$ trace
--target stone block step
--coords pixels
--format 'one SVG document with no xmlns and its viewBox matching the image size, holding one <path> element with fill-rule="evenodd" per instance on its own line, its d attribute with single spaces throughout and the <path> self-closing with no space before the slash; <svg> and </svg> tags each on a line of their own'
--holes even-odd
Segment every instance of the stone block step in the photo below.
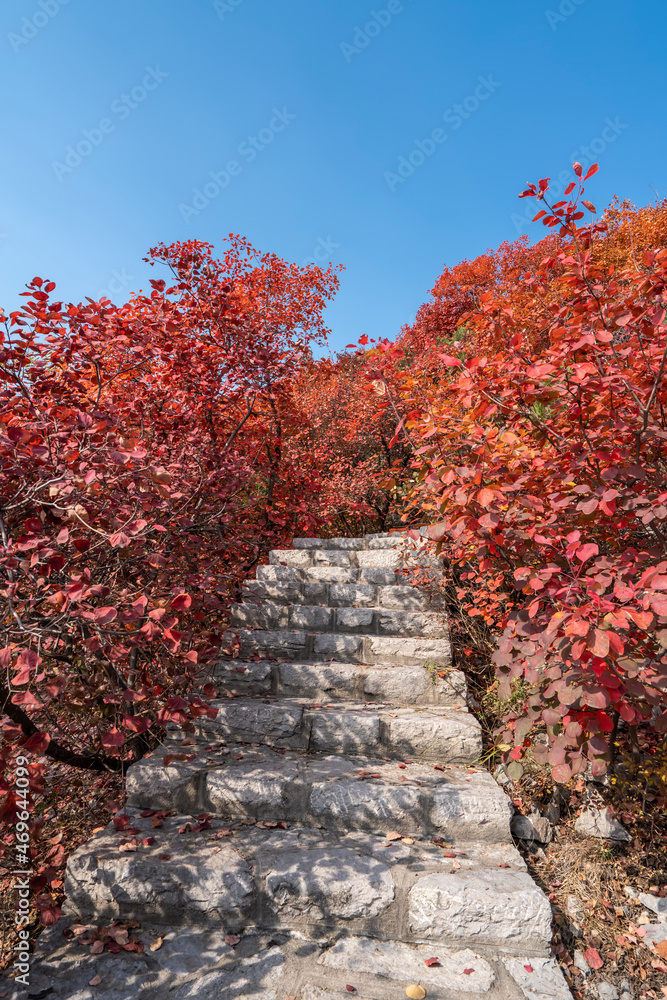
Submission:
<svg viewBox="0 0 667 1000">
<path fill-rule="evenodd" d="M 437 771 L 433 766 L 412 763 L 407 765 L 369 758 L 281 752 L 262 747 L 205 749 L 200 741 L 189 753 L 193 760 L 181 760 L 184 750 L 177 741 L 167 742 L 150 756 L 131 766 L 127 776 L 128 803 L 137 808 L 174 811 L 196 815 L 205 813 L 231 820 L 255 819 L 261 821 L 302 823 L 342 833 L 352 830 L 385 833 L 392 831 L 425 838 L 440 836 L 453 845 L 469 842 L 511 844 L 510 823 L 513 810 L 510 801 L 488 772 L 446 767 Z"/>
<path fill-rule="evenodd" d="M 215 719 L 202 716 L 193 723 L 200 734 L 220 740 L 264 744 L 287 749 L 297 749 L 368 756 L 410 758 L 441 763 L 467 764 L 478 758 L 482 751 L 481 728 L 477 720 L 465 711 L 438 707 L 420 708 L 342 703 L 322 706 L 298 699 L 272 699 L 235 698 L 211 703 L 218 710 Z"/>
<path fill-rule="evenodd" d="M 288 606 L 273 602 L 259 603 L 245 602 L 231 607 L 231 626 L 236 627 L 269 630 L 298 630 L 386 636 L 400 636 L 426 638 L 442 638 L 447 636 L 448 630 L 443 617 L 436 612 L 352 607 L 330 607 L 322 605 L 303 605 Z"/>
<path fill-rule="evenodd" d="M 286 565 L 259 565 L 256 572 L 256 579 L 262 582 L 285 582 L 331 584 L 356 584 L 382 586 L 405 585 L 405 577 L 392 568 L 373 568 L 361 569 L 356 567 L 348 568 L 337 566 L 311 566 L 301 567 Z"/>
<path fill-rule="evenodd" d="M 269 563 L 273 566 L 287 566 L 301 569 L 323 567 L 335 567 L 347 569 L 395 569 L 403 567 L 412 567 L 434 565 L 434 557 L 429 554 L 403 546 L 399 548 L 381 548 L 370 550 L 359 549 L 346 551 L 341 549 L 303 548 L 272 550 L 269 555 Z"/>
<path fill-rule="evenodd" d="M 228 660 L 220 663 L 215 669 L 215 678 L 229 694 L 282 695 L 307 698 L 317 701 L 341 700 L 371 702 L 378 701 L 412 705 L 434 705 L 464 708 L 467 697 L 467 686 L 463 672 L 448 668 L 432 669 L 420 666 L 411 667 L 330 662 L 281 662 Z"/>
<path fill-rule="evenodd" d="M 270 630 L 236 629 L 226 635 L 227 641 L 232 642 L 235 635 L 239 638 L 241 658 L 258 656 L 264 658 L 299 660 L 334 660 L 353 663 L 416 666 L 432 665 L 447 668 L 451 663 L 451 648 L 448 638 L 422 638 L 352 634 L 332 632 L 313 633 L 300 630 Z"/>
<path fill-rule="evenodd" d="M 446 851 L 431 842 L 408 838 L 404 842 L 354 831 L 343 835 L 306 828 L 278 829 L 243 826 L 236 830 L 216 818 L 195 824 L 188 815 L 163 817 L 158 827 L 138 810 L 126 809 L 127 826 L 120 817 L 70 856 L 65 883 L 69 909 L 86 921 L 137 920 L 142 924 L 223 927 L 227 933 L 246 929 L 297 931 L 307 935 L 353 935 L 446 949 L 471 948 L 480 954 L 500 949 L 506 956 L 531 954 L 547 958 L 551 938 L 551 910 L 547 898 L 528 875 L 520 855 L 512 845 L 468 844 L 464 852 Z"/>
<path fill-rule="evenodd" d="M 244 599 L 260 603 L 271 602 L 281 605 L 299 605 L 339 607 L 370 607 L 403 611 L 428 611 L 430 601 L 422 591 L 408 585 L 393 585 L 381 586 L 353 583 L 306 583 L 298 581 L 272 581 L 259 579 L 246 581 L 243 586 Z"/>
<path fill-rule="evenodd" d="M 564 978 L 554 959 L 531 955 L 481 954 L 479 949 L 438 947 L 438 965 L 426 967 L 434 946 L 353 936 L 330 941 L 294 933 L 242 930 L 237 943 L 228 944 L 224 930 L 193 926 L 174 929 L 158 925 L 143 925 L 132 933 L 143 945 L 143 951 L 91 954 L 90 945 L 64 939 L 64 919 L 41 933 L 32 957 L 30 975 L 30 996 L 47 996 L 52 1000 L 176 1000 L 275 1000 L 291 995 L 297 1000 L 341 1000 L 350 993 L 346 988 L 351 983 L 359 1000 L 405 1000 L 405 988 L 412 983 L 422 985 L 431 1000 L 571 1000 Z M 26 988 L 8 979 L 9 1000 L 25 1000 Z M 88 984 L 99 977 L 101 981 L 93 988 Z"/>
</svg>

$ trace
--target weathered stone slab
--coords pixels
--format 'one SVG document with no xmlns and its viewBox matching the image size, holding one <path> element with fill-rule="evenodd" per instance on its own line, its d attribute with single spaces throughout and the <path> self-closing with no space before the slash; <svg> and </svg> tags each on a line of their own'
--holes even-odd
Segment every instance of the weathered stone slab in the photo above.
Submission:
<svg viewBox="0 0 667 1000">
<path fill-rule="evenodd" d="M 504 870 L 500 871 L 486 870 L 480 871 L 426 875 L 416 882 L 409 893 L 409 928 L 415 934 L 430 939 L 461 940 L 478 945 L 490 945 L 502 948 L 541 947 L 546 949 L 551 939 L 551 909 L 546 897 L 526 873 Z"/>
<path fill-rule="evenodd" d="M 402 585 L 384 586 L 378 588 L 378 604 L 383 608 L 399 610 L 426 610 L 429 605 L 428 597 L 421 591 L 415 587 Z"/>
<path fill-rule="evenodd" d="M 288 659 L 303 659 L 307 649 L 308 635 L 302 631 L 277 631 L 269 630 L 257 631 L 240 629 L 235 633 L 239 636 L 241 655 L 245 657 L 255 654 Z"/>
<path fill-rule="evenodd" d="M 388 725 L 387 753 L 403 756 L 418 756 L 423 760 L 445 760 L 451 763 L 468 763 L 476 759 L 482 751 L 481 727 L 476 719 L 467 713 L 434 709 L 420 712 L 402 708 L 395 713 L 384 713 Z"/>
<path fill-rule="evenodd" d="M 288 695 L 316 698 L 323 697 L 340 699 L 354 696 L 361 667 L 356 664 L 333 663 L 329 664 L 311 663 L 283 663 L 276 666 L 278 682 L 278 690 Z"/>
<path fill-rule="evenodd" d="M 423 820 L 422 792 L 417 786 L 386 785 L 380 786 L 352 779 L 314 783 L 310 792 L 309 813 L 318 821 L 329 827 L 340 829 L 362 829 L 377 830 L 398 828 L 407 833 L 420 832 L 424 825 Z"/>
<path fill-rule="evenodd" d="M 270 766 L 263 763 L 243 765 L 211 771 L 207 776 L 206 785 L 207 805 L 213 812 L 223 815 L 236 817 L 243 815 L 260 818 L 269 818 L 275 821 L 288 818 L 288 797 L 290 786 L 298 779 L 299 771 L 295 763 Z"/>
<path fill-rule="evenodd" d="M 430 823 L 446 837 L 462 840 L 497 842 L 510 841 L 510 825 L 513 809 L 511 802 L 488 773 L 478 772 L 468 781 L 463 780 L 451 781 L 433 790 L 430 811 Z"/>
<path fill-rule="evenodd" d="M 272 682 L 271 665 L 265 661 L 255 662 L 251 661 L 229 660 L 220 662 L 215 669 L 215 677 L 225 691 L 243 693 L 270 693 L 272 688 Z"/>
<path fill-rule="evenodd" d="M 317 658 L 324 659 L 333 659 L 344 662 L 363 662 L 363 650 L 362 639 L 353 635 L 345 635 L 338 633 L 319 634 L 313 637 L 313 655 Z"/>
<path fill-rule="evenodd" d="M 451 662 L 451 649 L 449 640 L 444 638 L 436 639 L 409 638 L 385 636 L 371 637 L 366 640 L 366 651 L 367 661 L 371 663 L 390 663 L 396 665 L 420 665 L 431 664 L 439 666 L 449 666 Z"/>
<path fill-rule="evenodd" d="M 393 549 L 387 550 L 381 550 L 359 551 L 357 554 L 357 562 L 359 567 L 363 569 L 394 569 L 404 565 L 404 556 L 403 552 Z"/>
<path fill-rule="evenodd" d="M 367 634 L 376 632 L 375 621 L 375 616 L 373 610 L 364 608 L 344 608 L 340 607 L 335 611 L 336 619 L 336 631 L 343 633 L 358 633 Z"/>
<path fill-rule="evenodd" d="M 309 551 L 299 550 L 272 550 L 269 555 L 269 565 L 276 566 L 309 567 L 312 562 L 312 555 Z"/>
<path fill-rule="evenodd" d="M 331 584 L 329 590 L 329 603 L 331 607 L 370 607 L 375 605 L 377 601 L 377 588 L 371 585 L 357 584 Z"/>
<path fill-rule="evenodd" d="M 288 627 L 288 611 L 285 606 L 273 603 L 252 604 L 254 603 L 246 603 L 231 605 L 231 624 L 235 627 L 262 629 L 280 629 Z"/>
<path fill-rule="evenodd" d="M 376 616 L 378 635 L 387 636 L 405 636 L 425 638 L 442 638 L 448 636 L 448 630 L 443 618 L 435 613 L 428 613 L 413 611 L 392 611 L 379 611 Z"/>
<path fill-rule="evenodd" d="M 252 699 L 236 700 L 212 703 L 219 710 L 215 719 L 198 719 L 199 727 L 205 731 L 212 731 L 223 737 L 250 742 L 268 742 L 279 746 L 302 745 L 301 728 L 303 710 L 302 706 L 294 702 L 266 703 Z"/>
<path fill-rule="evenodd" d="M 184 813 L 196 813 L 200 807 L 200 778 L 210 765 L 207 757 L 201 756 L 191 762 L 175 761 L 168 766 L 164 766 L 162 753 L 156 753 L 132 765 L 127 772 L 126 783 L 128 802 L 140 804 L 143 808 L 177 810 Z M 173 752 L 179 752 L 179 748 L 175 748 Z"/>
<path fill-rule="evenodd" d="M 307 714 L 311 721 L 310 738 L 310 745 L 312 749 L 329 752 L 335 751 L 348 754 L 366 754 L 381 753 L 380 732 L 380 720 L 377 714 L 358 712 L 339 712 L 330 710 L 326 712 L 308 712 Z"/>
<path fill-rule="evenodd" d="M 496 979 L 490 964 L 470 949 L 454 951 L 438 946 L 438 966 L 427 967 L 425 963 L 432 955 L 433 945 L 412 946 L 398 941 L 383 941 L 367 937 L 347 937 L 338 941 L 319 958 L 319 963 L 329 968 L 374 975 L 404 983 L 414 982 L 433 989 L 442 989 L 448 996 L 450 991 L 481 994 L 488 992 Z"/>
<path fill-rule="evenodd" d="M 243 926 L 253 915 L 255 893 L 249 866 L 230 846 L 222 844 L 216 854 L 206 850 L 204 837 L 198 834 L 178 834 L 178 827 L 190 820 L 186 815 L 166 822 L 163 829 L 153 830 L 150 823 L 133 815 L 131 829 L 139 829 L 139 834 L 117 831 L 111 826 L 100 832 L 69 857 L 65 889 L 71 907 L 84 917 L 101 920 L 122 919 L 148 920 L 173 926 L 175 913 L 186 913 L 202 923 L 220 923 L 229 927 Z M 135 845 L 134 850 L 120 850 L 124 842 Z M 145 837 L 154 839 L 154 843 L 144 843 Z"/>
<path fill-rule="evenodd" d="M 364 547 L 364 540 L 359 538 L 330 538 L 326 539 L 314 538 L 294 538 L 293 543 L 295 549 L 338 549 L 351 551 L 360 549 Z"/>
<path fill-rule="evenodd" d="M 249 601 L 272 602 L 283 605 L 301 602 L 301 584 L 296 583 L 273 581 L 248 580 L 242 584 L 243 597 Z"/>
<path fill-rule="evenodd" d="M 303 850 L 280 856 L 272 865 L 265 878 L 266 890 L 278 915 L 288 920 L 303 916 L 316 920 L 348 920 L 352 918 L 373 918 L 382 912 L 394 899 L 394 882 L 387 866 L 373 858 L 361 856 L 350 850 L 342 848 L 325 850 Z"/>
<path fill-rule="evenodd" d="M 503 957 L 503 963 L 509 974 L 520 988 L 526 1000 L 571 1000 L 571 994 L 561 970 L 554 958 L 534 957 L 521 958 Z"/>
<path fill-rule="evenodd" d="M 285 957 L 280 948 L 259 941 L 255 951 L 242 946 L 236 951 L 224 942 L 224 933 L 197 928 L 180 927 L 176 930 L 162 928 L 135 932 L 146 948 L 141 954 L 130 952 L 91 954 L 90 947 L 64 940 L 61 923 L 41 933 L 31 965 L 29 991 L 22 985 L 14 993 L 9 982 L 10 1000 L 25 1000 L 25 996 L 47 996 L 56 1000 L 154 1000 L 167 996 L 172 1000 L 218 1000 L 222 996 L 233 998 L 252 996 L 254 1000 L 277 1000 L 276 988 L 284 974 Z M 149 949 L 158 937 L 162 940 L 158 949 Z M 90 987 L 91 980 L 97 981 L 101 980 L 96 986 Z"/>
<path fill-rule="evenodd" d="M 336 566 L 344 568 L 351 568 L 352 564 L 350 555 L 347 551 L 328 549 L 318 549 L 313 551 L 313 566 Z"/>
<path fill-rule="evenodd" d="M 334 625 L 334 614 L 333 609 L 325 606 L 308 606 L 307 605 L 292 607 L 289 612 L 289 628 L 307 631 L 330 631 Z"/>
</svg>

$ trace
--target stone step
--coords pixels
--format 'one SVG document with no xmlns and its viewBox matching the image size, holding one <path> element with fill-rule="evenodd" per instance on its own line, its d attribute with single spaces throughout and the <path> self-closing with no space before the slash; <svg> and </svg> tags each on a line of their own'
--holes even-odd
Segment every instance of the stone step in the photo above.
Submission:
<svg viewBox="0 0 667 1000">
<path fill-rule="evenodd" d="M 301 699 L 272 699 L 234 698 L 211 703 L 217 711 L 215 719 L 202 716 L 193 723 L 197 732 L 217 740 L 265 744 L 279 748 L 296 749 L 367 756 L 409 758 L 441 763 L 468 764 L 478 758 L 482 751 L 481 728 L 477 720 L 466 711 L 436 707 L 422 708 L 344 703 L 318 706 Z"/>
<path fill-rule="evenodd" d="M 426 638 L 442 638 L 448 636 L 448 629 L 443 617 L 435 612 L 404 610 L 363 608 L 346 606 L 334 608 L 322 605 L 304 605 L 286 606 L 275 602 L 257 603 L 245 602 L 231 606 L 231 627 L 269 630 L 297 630 L 385 636 L 400 636 Z"/>
<path fill-rule="evenodd" d="M 393 585 L 381 586 L 353 583 L 306 583 L 298 581 L 274 581 L 258 579 L 246 581 L 243 586 L 244 599 L 261 603 L 270 602 L 281 605 L 299 605 L 339 607 L 370 607 L 403 611 L 427 611 L 430 605 L 427 596 L 419 590 L 408 585 Z"/>
<path fill-rule="evenodd" d="M 406 578 L 392 568 L 348 568 L 336 566 L 321 566 L 299 567 L 287 565 L 259 565 L 256 572 L 256 579 L 261 582 L 288 582 L 310 584 L 355 584 L 381 586 L 406 585 Z"/>
<path fill-rule="evenodd" d="M 510 822 L 513 811 L 511 803 L 489 773 L 411 763 L 407 765 L 369 758 L 281 752 L 263 747 L 232 747 L 206 749 L 201 742 L 188 750 L 175 741 L 168 741 L 152 754 L 129 768 L 126 784 L 129 804 L 137 808 L 174 811 L 196 815 L 205 813 L 231 820 L 253 819 L 268 822 L 303 823 L 341 833 L 354 830 L 385 834 L 391 831 L 426 838 L 437 836 L 459 846 L 469 842 L 511 844 Z M 195 757 L 191 760 L 171 759 L 185 754 Z"/>
<path fill-rule="evenodd" d="M 91 954 L 90 945 L 64 939 L 65 919 L 41 932 L 31 963 L 29 996 L 49 996 L 50 1000 L 214 1000 L 274 1000 L 289 996 L 299 1000 L 341 1000 L 349 994 L 348 984 L 360 1000 L 405 1000 L 405 987 L 414 984 L 422 985 L 431 1000 L 572 1000 L 563 976 L 554 959 L 528 953 L 521 956 L 487 953 L 473 947 L 455 949 L 438 945 L 438 964 L 427 968 L 426 961 L 432 957 L 433 946 L 354 935 L 335 940 L 307 937 L 299 933 L 245 930 L 230 944 L 223 930 L 196 926 L 172 928 L 147 924 L 131 932 L 143 945 L 143 951 Z M 8 979 L 9 1000 L 25 1000 L 26 988 Z"/>
<path fill-rule="evenodd" d="M 348 550 L 317 548 L 272 550 L 269 555 L 269 564 L 273 566 L 286 566 L 304 569 L 311 567 L 334 567 L 348 569 L 393 569 L 431 565 L 435 564 L 434 557 L 428 553 L 403 546 L 399 548 L 385 548 L 369 550 Z"/>
<path fill-rule="evenodd" d="M 447 668 L 451 663 L 451 650 L 449 638 L 418 638 L 329 632 L 315 633 L 298 630 L 270 630 L 236 629 L 226 634 L 226 641 L 231 643 L 236 635 L 240 643 L 239 652 L 241 658 L 254 657 L 296 660 L 334 660 L 353 663 L 416 666 L 432 665 Z"/>
<path fill-rule="evenodd" d="M 434 705 L 464 708 L 467 700 L 467 686 L 463 672 L 448 668 L 411 667 L 330 662 L 283 662 L 227 660 L 220 663 L 215 670 L 215 678 L 229 694 L 282 695 L 307 698 L 317 701 L 387 701 L 407 705 Z"/>
<path fill-rule="evenodd" d="M 353 935 L 447 949 L 472 948 L 479 953 L 500 949 L 506 956 L 531 954 L 547 958 L 551 937 L 551 910 L 548 900 L 526 872 L 523 860 L 512 845 L 467 844 L 465 851 L 449 851 L 422 839 L 391 840 L 359 831 L 341 834 L 306 828 L 268 829 L 255 825 L 234 828 L 215 818 L 195 825 L 189 815 L 163 817 L 156 828 L 152 818 L 128 807 L 126 829 L 118 829 L 120 817 L 69 857 L 66 881 L 69 914 L 77 913 L 83 921 L 138 920 L 140 924 L 223 927 L 228 934 L 246 929 L 295 931 L 305 935 Z"/>
</svg>

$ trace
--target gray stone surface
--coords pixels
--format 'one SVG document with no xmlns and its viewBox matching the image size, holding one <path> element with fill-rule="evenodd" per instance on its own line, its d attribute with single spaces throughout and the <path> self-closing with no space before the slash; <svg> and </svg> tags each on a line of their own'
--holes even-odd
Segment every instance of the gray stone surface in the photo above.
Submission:
<svg viewBox="0 0 667 1000">
<path fill-rule="evenodd" d="M 546 947 L 551 939 L 551 910 L 546 897 L 527 874 L 513 871 L 490 870 L 447 874 L 429 874 L 418 880 L 410 891 L 409 908 L 409 926 L 414 933 L 425 938 L 443 938 L 503 947 Z"/>
<path fill-rule="evenodd" d="M 300 606 L 292 607 L 289 612 L 289 627 L 293 629 L 321 631 L 328 631 L 332 629 L 334 624 L 334 613 L 331 608 L 324 606 L 305 606 Z"/>
<path fill-rule="evenodd" d="M 448 639 L 429 639 L 380 636 L 366 639 L 367 662 L 376 663 L 389 663 L 397 665 L 420 665 L 431 664 L 445 666 L 449 666 L 451 662 L 451 647 Z"/>
<path fill-rule="evenodd" d="M 643 925 L 642 929 L 645 931 L 643 939 L 645 943 L 654 944 L 667 940 L 667 923 L 659 922 L 660 923 Z"/>
<path fill-rule="evenodd" d="M 271 550 L 269 557 L 270 565 L 281 565 L 297 567 L 307 567 L 311 565 L 312 561 L 312 556 L 310 551 L 298 550 Z"/>
<path fill-rule="evenodd" d="M 610 839 L 618 841 L 628 841 L 632 839 L 629 833 L 611 813 L 608 807 L 604 809 L 600 809 L 594 806 L 590 806 L 581 812 L 574 825 L 575 831 L 583 835 L 603 839 Z"/>
<path fill-rule="evenodd" d="M 415 587 L 403 585 L 378 587 L 378 602 L 380 606 L 390 609 L 401 610 L 426 610 L 429 605 L 428 597 Z"/>
<path fill-rule="evenodd" d="M 323 713 L 314 712 L 311 716 L 310 745 L 313 749 L 330 752 L 334 751 L 347 754 L 376 752 L 380 751 L 380 720 L 378 715 L 352 712 L 338 712 L 334 710 Z"/>
<path fill-rule="evenodd" d="M 659 897 L 652 894 L 640 892 L 637 897 L 641 903 L 658 916 L 659 922 L 667 922 L 667 898 L 663 897 Z"/>
<path fill-rule="evenodd" d="M 571 1000 L 571 995 L 564 977 L 554 958 L 503 958 L 503 964 L 514 981 L 520 988 L 526 1000 Z"/>
<path fill-rule="evenodd" d="M 320 957 L 319 962 L 328 968 L 339 969 L 354 973 L 367 973 L 404 983 L 417 982 L 426 989 L 430 988 L 467 993 L 486 993 L 494 983 L 495 977 L 492 966 L 470 949 L 453 952 L 438 945 L 439 966 L 427 967 L 424 962 L 433 956 L 433 945 L 412 946 L 401 942 L 376 940 L 364 937 L 347 937 L 340 940 Z"/>
<path fill-rule="evenodd" d="M 235 816 L 242 814 L 281 820 L 288 814 L 287 802 L 290 783 L 294 782 L 298 776 L 298 767 L 294 764 L 283 764 L 279 770 L 277 765 L 270 769 L 265 763 L 251 764 L 211 771 L 207 776 L 206 783 L 207 803 L 217 814 Z"/>
<path fill-rule="evenodd" d="M 231 623 L 233 627 L 265 629 L 278 629 L 287 628 L 289 624 L 288 611 L 286 607 L 280 604 L 272 603 L 248 603 L 234 604 L 231 609 Z"/>
<path fill-rule="evenodd" d="M 372 918 L 381 913 L 394 899 L 394 883 L 388 867 L 375 859 L 361 856 L 345 849 L 298 851 L 280 857 L 266 874 L 266 890 L 280 916 L 287 919 L 302 915 L 318 921 L 335 919 L 347 920 L 357 917 Z"/>
<path fill-rule="evenodd" d="M 331 584 L 329 588 L 329 603 L 331 607 L 370 607 L 375 606 L 378 600 L 378 590 L 375 586 L 359 584 Z"/>
<path fill-rule="evenodd" d="M 266 630 L 258 631 L 239 629 L 235 632 L 239 635 L 241 655 L 245 657 L 253 655 L 270 656 L 278 658 L 288 658 L 295 659 L 304 658 L 307 648 L 308 635 L 302 631 L 280 631 Z M 229 635 L 228 639 L 232 640 L 232 635 Z"/>
<path fill-rule="evenodd" d="M 249 866 L 230 846 L 223 843 L 215 854 L 205 849 L 206 839 L 200 834 L 178 834 L 179 827 L 192 819 L 186 816 L 179 817 L 155 831 L 149 822 L 133 816 L 131 827 L 141 832 L 135 835 L 108 827 L 72 854 L 68 862 L 65 890 L 71 907 L 84 917 L 105 921 L 112 919 L 149 919 L 156 923 L 173 924 L 174 913 L 188 913 L 202 923 L 221 923 L 226 926 L 243 926 L 253 913 L 254 889 Z M 135 849 L 120 851 L 124 843 L 136 844 Z M 144 844 L 144 838 L 154 838 L 154 844 Z"/>
<path fill-rule="evenodd" d="M 362 608 L 345 608 L 339 607 L 336 611 L 336 629 L 338 632 L 351 633 L 359 633 L 372 634 L 376 631 L 375 616 L 373 610 Z"/>
<path fill-rule="evenodd" d="M 417 755 L 423 760 L 446 760 L 451 763 L 468 763 L 476 759 L 482 751 L 481 727 L 477 721 L 467 713 L 443 710 L 415 711 L 408 709 L 400 709 L 395 713 L 384 712 L 388 728 L 387 741 L 387 752 L 399 756 Z"/>
<path fill-rule="evenodd" d="M 326 659 L 330 658 L 347 662 L 363 662 L 363 655 L 362 638 L 352 635 L 342 635 L 338 633 L 314 635 L 313 646 L 313 653 L 316 658 Z"/>
<path fill-rule="evenodd" d="M 551 826 L 548 820 L 540 814 L 537 809 L 532 809 L 528 815 L 524 815 L 517 813 L 513 816 L 511 824 L 511 832 L 515 838 L 530 841 L 536 841 L 543 844 L 547 844 L 551 842 L 553 836 Z"/>
</svg>

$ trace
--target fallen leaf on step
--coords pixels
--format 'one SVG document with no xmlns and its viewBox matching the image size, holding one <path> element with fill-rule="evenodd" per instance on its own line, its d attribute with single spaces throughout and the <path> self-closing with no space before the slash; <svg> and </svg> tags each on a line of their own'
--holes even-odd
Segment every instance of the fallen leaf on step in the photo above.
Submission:
<svg viewBox="0 0 667 1000">
<path fill-rule="evenodd" d="M 388 841 L 400 840 L 402 836 L 399 832 L 393 831 L 387 834 L 386 837 Z"/>
<path fill-rule="evenodd" d="M 469 969 L 464 969 L 463 972 L 464 975 L 469 975 L 475 972 L 474 968 L 467 968 Z"/>
<path fill-rule="evenodd" d="M 655 949 L 661 957 L 667 960 L 667 940 L 663 940 L 655 943 Z"/>
<path fill-rule="evenodd" d="M 170 859 L 171 855 L 168 853 L 163 853 L 159 855 L 160 860 L 161 860 L 165 861 Z"/>
<path fill-rule="evenodd" d="M 230 946 L 234 947 L 239 944 L 240 940 L 241 940 L 239 936 L 230 934 L 226 934 L 224 938 L 225 943 Z"/>
<path fill-rule="evenodd" d="M 96 975 L 89 981 L 89 985 L 91 986 L 95 986 L 99 985 L 102 981 L 101 976 L 97 975 Z"/>
<path fill-rule="evenodd" d="M 439 960 L 437 957 L 433 957 L 426 960 L 425 961 L 425 965 L 428 967 L 436 966 L 440 966 Z"/>
<path fill-rule="evenodd" d="M 501 868 L 510 868 L 510 865 L 506 863 L 497 863 L 497 866 Z"/>
<path fill-rule="evenodd" d="M 443 766 L 439 765 L 434 765 L 434 769 L 436 770 L 443 771 L 446 769 Z"/>
<path fill-rule="evenodd" d="M 398 768 L 401 769 L 406 769 L 406 765 L 404 764 L 398 764 Z"/>
<path fill-rule="evenodd" d="M 455 853 L 451 852 L 443 852 L 443 857 L 456 859 L 457 855 Z"/>
<path fill-rule="evenodd" d="M 411 845 L 414 843 L 414 839 L 410 837 L 401 837 L 401 842 L 405 844 Z"/>
<path fill-rule="evenodd" d="M 346 985 L 346 990 L 349 992 L 356 992 L 356 988 L 350 985 Z"/>
<path fill-rule="evenodd" d="M 154 952 L 160 949 L 163 943 L 163 937 L 157 937 L 149 946 L 149 951 Z"/>
<path fill-rule="evenodd" d="M 406 988 L 405 992 L 408 997 L 412 1000 L 422 1000 L 426 996 L 426 992 L 423 987 L 416 984 L 412 984 Z"/>
<path fill-rule="evenodd" d="M 524 968 L 527 972 L 532 973 L 534 971 L 532 966 L 530 965 L 524 965 Z"/>
</svg>

